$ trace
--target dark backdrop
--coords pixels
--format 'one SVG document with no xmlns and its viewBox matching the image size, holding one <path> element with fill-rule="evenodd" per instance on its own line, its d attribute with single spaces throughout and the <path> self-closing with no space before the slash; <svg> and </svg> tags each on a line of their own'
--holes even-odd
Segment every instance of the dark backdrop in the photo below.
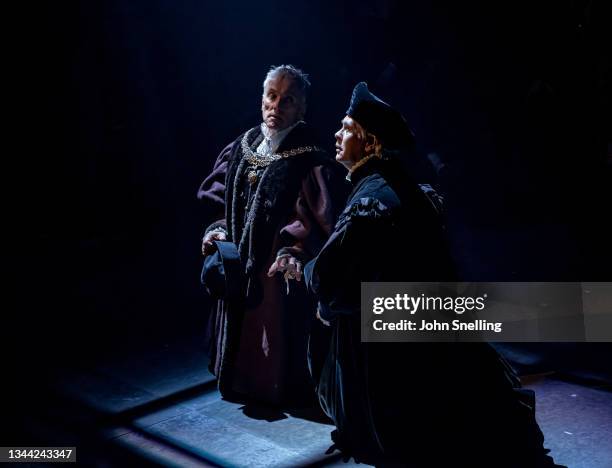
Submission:
<svg viewBox="0 0 612 468">
<path fill-rule="evenodd" d="M 235 1 L 110 0 L 46 2 L 26 4 L 10 46 L 15 51 L 17 86 L 7 89 L 15 100 L 18 145 L 10 152 L 5 172 L 10 239 L 6 250 L 16 301 L 6 313 L 10 361 L 44 368 L 47 362 L 90 362 L 100 355 L 137 346 L 144 340 L 164 340 L 204 331 L 208 301 L 199 287 L 200 235 L 210 216 L 194 196 L 219 151 L 241 132 L 259 122 L 261 83 L 270 64 L 292 63 L 310 73 L 313 85 L 308 117 L 329 151 L 355 82 L 365 79 L 374 91 L 403 110 L 418 136 L 417 156 L 411 164 L 421 180 L 436 183 L 447 197 L 452 248 L 464 277 L 473 280 L 611 280 L 609 215 L 611 178 L 610 133 L 610 19 L 605 0 L 461 2 L 450 1 Z M 609 346 L 579 346 L 586 356 L 574 365 L 597 366 L 610 356 Z M 434 152 L 441 159 L 436 171 L 427 159 Z"/>
</svg>

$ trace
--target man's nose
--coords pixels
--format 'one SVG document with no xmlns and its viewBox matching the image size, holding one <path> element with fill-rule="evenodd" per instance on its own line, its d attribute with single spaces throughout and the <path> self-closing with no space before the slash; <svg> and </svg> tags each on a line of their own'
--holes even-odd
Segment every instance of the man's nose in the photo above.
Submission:
<svg viewBox="0 0 612 468">
<path fill-rule="evenodd" d="M 280 100 L 281 99 L 278 98 L 270 100 L 270 106 L 268 106 L 272 109 L 278 110 L 280 107 Z"/>
<path fill-rule="evenodd" d="M 335 140 L 339 143 L 340 143 L 341 139 L 341 132 L 339 129 L 334 135 Z"/>
</svg>

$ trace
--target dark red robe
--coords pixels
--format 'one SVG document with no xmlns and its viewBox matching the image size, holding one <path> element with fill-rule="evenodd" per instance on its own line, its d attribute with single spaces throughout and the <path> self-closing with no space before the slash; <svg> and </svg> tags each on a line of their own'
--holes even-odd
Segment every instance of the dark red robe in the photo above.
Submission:
<svg viewBox="0 0 612 468">
<path fill-rule="evenodd" d="M 290 253 L 305 263 L 316 255 L 332 230 L 339 210 L 345 202 L 346 186 L 334 162 L 319 151 L 309 151 L 274 162 L 264 170 L 260 170 L 257 183 L 253 186 L 247 181 L 248 166 L 244 161 L 242 136 L 224 149 L 217 159 L 213 172 L 204 180 L 197 197 L 218 207 L 224 217 L 209 225 L 209 229 L 220 226 L 228 230 L 228 239 L 238 244 L 248 281 L 245 297 L 230 301 L 220 301 L 211 321 L 211 370 L 219 379 L 219 388 L 224 396 L 230 398 L 246 398 L 271 404 L 300 406 L 314 402 L 314 386 L 308 370 L 307 359 L 308 336 L 315 314 L 315 303 L 307 293 L 303 282 L 291 281 L 288 289 L 282 274 L 267 277 L 268 269 L 279 254 Z M 284 139 L 277 152 L 314 146 L 305 124 L 299 124 Z M 260 129 L 256 128 L 249 133 L 249 148 L 256 148 L 262 138 Z M 248 211 L 254 212 L 254 219 L 248 222 Z"/>
</svg>

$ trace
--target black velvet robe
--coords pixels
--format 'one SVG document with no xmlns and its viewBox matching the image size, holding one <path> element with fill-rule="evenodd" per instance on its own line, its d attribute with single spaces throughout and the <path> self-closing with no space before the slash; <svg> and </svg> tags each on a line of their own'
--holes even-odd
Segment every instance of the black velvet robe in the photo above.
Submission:
<svg viewBox="0 0 612 468">
<path fill-rule="evenodd" d="M 370 160 L 351 175 L 354 188 L 330 238 L 319 254 L 306 268 L 307 285 L 318 297 L 321 316 L 332 323 L 332 339 L 326 361 L 311 363 L 318 382 L 318 395 L 324 410 L 338 428 L 331 436 L 342 451 L 360 461 L 381 466 L 525 468 L 553 465 L 542 446 L 543 436 L 535 420 L 533 394 L 520 388 L 519 381 L 502 358 L 487 343 L 360 343 L 360 282 L 365 281 L 449 281 L 455 280 L 434 198 L 427 197 L 418 185 L 410 181 L 400 166 L 392 161 Z"/>
</svg>

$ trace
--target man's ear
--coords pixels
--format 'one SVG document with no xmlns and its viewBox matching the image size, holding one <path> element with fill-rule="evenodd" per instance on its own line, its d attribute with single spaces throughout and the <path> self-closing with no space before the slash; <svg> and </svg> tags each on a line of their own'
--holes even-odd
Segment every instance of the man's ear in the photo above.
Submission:
<svg viewBox="0 0 612 468">
<path fill-rule="evenodd" d="M 377 137 L 373 134 L 369 133 L 366 134 L 365 145 L 365 154 L 369 154 L 375 151 L 377 147 L 379 144 Z"/>
</svg>

